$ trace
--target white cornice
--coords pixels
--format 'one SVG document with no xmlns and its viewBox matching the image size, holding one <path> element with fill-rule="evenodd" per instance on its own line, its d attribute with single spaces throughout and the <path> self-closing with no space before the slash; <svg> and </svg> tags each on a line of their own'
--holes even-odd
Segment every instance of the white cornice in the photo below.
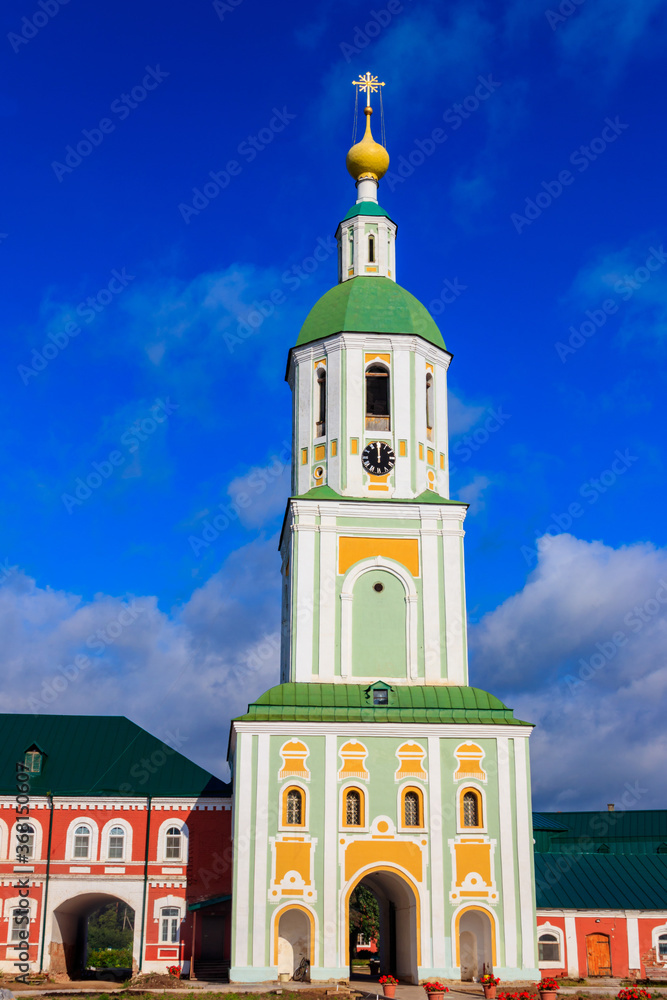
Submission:
<svg viewBox="0 0 667 1000">
<path fill-rule="evenodd" d="M 394 519 L 399 518 L 432 522 L 440 520 L 461 522 L 465 519 L 467 508 L 466 504 L 452 503 L 440 505 L 425 504 L 408 499 L 385 503 L 381 500 L 370 499 L 363 502 L 352 500 L 328 500 L 324 501 L 299 498 L 290 498 L 287 511 L 299 515 L 320 516 L 324 514 L 345 518 Z M 449 534 L 455 533 L 446 529 L 434 529 L 429 526 L 428 530 Z"/>
<path fill-rule="evenodd" d="M 329 734 L 344 736 L 358 736 L 362 726 L 365 739 L 380 736 L 402 737 L 409 736 L 424 738 L 428 736 L 462 738 L 460 737 L 493 738 L 500 736 L 528 739 L 532 732 L 532 726 L 521 726 L 465 723 L 457 724 L 385 723 L 374 723 L 364 720 L 358 723 L 308 722 L 299 721 L 271 722 L 247 722 L 233 721 L 232 726 L 238 733 L 251 735 L 268 734 L 282 735 L 298 732 L 300 736 L 317 736 Z"/>
</svg>

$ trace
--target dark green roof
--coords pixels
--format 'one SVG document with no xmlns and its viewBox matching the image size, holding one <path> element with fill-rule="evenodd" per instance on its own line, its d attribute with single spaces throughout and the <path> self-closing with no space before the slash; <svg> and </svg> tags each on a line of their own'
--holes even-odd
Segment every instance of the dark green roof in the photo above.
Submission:
<svg viewBox="0 0 667 1000">
<path fill-rule="evenodd" d="M 419 336 L 441 349 L 445 349 L 444 340 L 435 322 L 427 310 L 413 295 L 389 278 L 377 275 L 354 277 L 335 286 L 328 291 L 315 303 L 302 326 L 296 347 L 343 332 L 390 334 L 406 334 Z"/>
<path fill-rule="evenodd" d="M 667 855 L 655 855 L 571 854 L 564 865 L 563 853 L 535 853 L 536 904 L 538 908 L 663 910 L 667 908 Z"/>
<path fill-rule="evenodd" d="M 232 786 L 226 784 L 126 718 L 119 716 L 87 716 L 2 714 L 0 718 L 0 793 L 16 795 L 16 763 L 24 761 L 24 753 L 35 743 L 45 753 L 41 773 L 30 775 L 30 794 L 105 796 L 109 795 L 168 796 L 230 795 Z"/>
<path fill-rule="evenodd" d="M 347 212 L 342 221 L 361 215 L 372 216 L 382 216 L 394 221 L 388 213 L 375 202 L 366 201 L 353 205 Z"/>
<path fill-rule="evenodd" d="M 299 682 L 281 684 L 264 693 L 256 702 L 249 705 L 247 713 L 233 721 L 256 722 L 262 721 L 319 722 L 429 723 L 496 724 L 527 726 L 531 724 L 514 719 L 513 711 L 492 695 L 482 690 L 465 686 L 448 686 L 395 685 L 391 688 L 388 706 L 372 706 L 367 695 L 368 685 Z"/>
<path fill-rule="evenodd" d="M 602 847 L 611 854 L 621 855 L 640 854 L 655 854 L 658 847 L 667 845 L 667 810 L 604 810 L 598 811 L 539 813 L 543 824 L 534 828 L 547 832 L 546 821 L 553 820 L 561 827 L 537 839 L 537 849 L 550 852 L 571 852 L 595 854 Z"/>
<path fill-rule="evenodd" d="M 567 831 L 567 827 L 547 814 L 533 812 L 533 830 L 536 831 L 563 832 Z"/>
</svg>

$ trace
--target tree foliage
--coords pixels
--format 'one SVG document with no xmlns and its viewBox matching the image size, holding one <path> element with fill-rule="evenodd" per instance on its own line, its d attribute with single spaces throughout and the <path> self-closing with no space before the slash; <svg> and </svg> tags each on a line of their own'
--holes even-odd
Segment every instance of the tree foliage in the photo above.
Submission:
<svg viewBox="0 0 667 1000">
<path fill-rule="evenodd" d="M 90 951 L 103 949 L 131 949 L 133 940 L 134 912 L 128 905 L 118 900 L 114 901 L 104 905 L 90 915 L 88 922 L 88 964 L 93 964 L 90 959 Z"/>
<path fill-rule="evenodd" d="M 363 885 L 358 885 L 353 891 L 350 897 L 349 910 L 349 923 L 350 939 L 356 941 L 357 935 L 362 935 L 365 941 L 377 941 L 379 937 L 379 907 L 375 895 Z"/>
</svg>

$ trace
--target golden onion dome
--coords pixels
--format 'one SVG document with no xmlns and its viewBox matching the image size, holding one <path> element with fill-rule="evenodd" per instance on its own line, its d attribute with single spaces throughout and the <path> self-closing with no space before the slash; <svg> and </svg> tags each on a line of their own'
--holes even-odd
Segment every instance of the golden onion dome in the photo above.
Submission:
<svg viewBox="0 0 667 1000">
<path fill-rule="evenodd" d="M 390 161 L 388 152 L 383 146 L 374 140 L 371 132 L 370 119 L 373 109 L 367 106 L 364 110 L 366 117 L 366 129 L 362 140 L 351 147 L 346 158 L 346 165 L 351 176 L 357 180 L 367 177 L 372 177 L 379 181 L 387 171 Z"/>
</svg>

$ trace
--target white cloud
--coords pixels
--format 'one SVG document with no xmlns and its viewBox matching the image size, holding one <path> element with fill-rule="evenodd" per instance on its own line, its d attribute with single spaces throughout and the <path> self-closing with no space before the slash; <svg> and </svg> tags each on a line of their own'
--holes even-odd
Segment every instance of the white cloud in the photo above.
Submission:
<svg viewBox="0 0 667 1000">
<path fill-rule="evenodd" d="M 535 803 L 560 808 L 604 808 L 606 801 L 621 801 L 626 784 L 645 789 L 634 805 L 645 808 L 664 806 L 664 763 L 667 747 L 664 719 L 667 708 L 667 673 L 663 664 L 667 632 L 667 552 L 642 543 L 614 549 L 599 542 L 585 542 L 566 534 L 540 540 L 538 564 L 523 589 L 485 616 L 471 634 L 472 682 L 505 698 L 519 717 L 538 724 L 531 740 Z"/>
<path fill-rule="evenodd" d="M 467 403 L 450 388 L 448 392 L 448 410 L 449 432 L 452 437 L 459 436 L 472 428 L 480 419 L 487 409 L 486 405 L 480 404 Z"/>
<path fill-rule="evenodd" d="M 120 598 L 99 594 L 89 603 L 72 594 L 41 587 L 19 571 L 9 574 L 0 590 L 0 629 L 4 638 L 0 655 L 0 708 L 5 712 L 125 715 L 160 737 L 177 728 L 183 738 L 182 752 L 224 778 L 229 719 L 245 711 L 248 702 L 279 681 L 280 567 L 276 537 L 252 542 L 231 555 L 220 570 L 183 605 L 164 613 L 153 596 Z"/>
<path fill-rule="evenodd" d="M 246 528 L 261 528 L 285 510 L 286 498 L 291 492 L 291 445 L 284 441 L 282 451 L 272 457 L 270 462 L 264 466 L 251 468 L 247 473 L 232 480 L 228 488 L 228 493 L 239 512 L 239 519 Z"/>
</svg>

